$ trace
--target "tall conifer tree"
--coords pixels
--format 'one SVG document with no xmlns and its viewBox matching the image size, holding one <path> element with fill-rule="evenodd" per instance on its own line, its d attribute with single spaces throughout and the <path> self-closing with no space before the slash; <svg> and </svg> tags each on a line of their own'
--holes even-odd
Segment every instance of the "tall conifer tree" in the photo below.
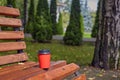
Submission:
<svg viewBox="0 0 120 80">
<path fill-rule="evenodd" d="M 27 26 L 25 28 L 25 32 L 30 33 L 32 33 L 34 25 L 33 26 L 34 22 L 35 12 L 34 0 L 30 0 L 30 5 L 28 13 L 28 19 Z"/>
<path fill-rule="evenodd" d="M 54 35 L 58 33 L 57 31 L 56 18 L 57 13 L 56 12 L 57 8 L 57 4 L 56 0 L 51 0 L 50 11 L 51 18 L 52 24 L 52 31 Z"/>
<path fill-rule="evenodd" d="M 49 11 L 48 4 L 47 0 L 39 0 L 38 2 L 36 15 L 35 19 L 35 23 L 33 29 L 33 33 L 32 34 L 33 38 L 37 41 L 42 42 L 50 41 L 52 38 L 52 33 L 51 22 L 50 15 Z"/>
<path fill-rule="evenodd" d="M 101 9 L 100 4 L 100 0 L 99 0 L 98 4 L 97 9 L 95 20 L 95 21 L 92 31 L 91 37 L 97 37 L 98 29 L 99 23 L 99 19 L 100 7 Z"/>
<path fill-rule="evenodd" d="M 80 14 L 80 0 L 72 0 L 71 11 L 70 19 L 69 24 L 67 28 L 66 33 L 64 37 L 64 43 L 70 45 L 80 45 L 82 42 L 82 38 L 83 36 L 81 23 L 80 18 L 81 17 Z"/>
</svg>

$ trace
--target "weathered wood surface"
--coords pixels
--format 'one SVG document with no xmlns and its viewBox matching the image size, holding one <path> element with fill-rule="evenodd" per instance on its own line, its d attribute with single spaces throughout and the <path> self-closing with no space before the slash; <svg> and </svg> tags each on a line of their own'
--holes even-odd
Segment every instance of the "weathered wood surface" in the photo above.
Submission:
<svg viewBox="0 0 120 80">
<path fill-rule="evenodd" d="M 1 15 L 14 16 L 15 17 L 20 16 L 20 14 L 19 9 L 12 8 L 0 6 L 0 15 Z"/>
<path fill-rule="evenodd" d="M 26 45 L 24 41 L 20 41 L 22 42 L 8 42 L 0 43 L 0 51 L 4 51 L 17 50 L 26 49 Z"/>
<path fill-rule="evenodd" d="M 17 62 L 24 61 L 28 60 L 28 57 L 26 53 L 21 53 L 19 54 L 15 54 L 3 56 L 0 56 L 0 65 L 11 63 Z"/>
<path fill-rule="evenodd" d="M 25 63 L 21 62 L 17 63 L 18 64 L 14 64 L 11 66 L 7 66 L 0 69 L 0 75 L 4 75 L 8 73 L 14 72 L 18 70 L 23 70 L 21 69 L 29 68 L 34 66 L 38 66 L 38 63 L 34 62 L 29 62 L 31 61 L 27 62 L 23 62 Z"/>
<path fill-rule="evenodd" d="M 39 68 L 38 64 L 36 67 L 36 65 L 34 66 L 33 64 L 33 67 L 25 68 L 20 69 L 22 68 L 19 69 L 21 70 L 16 70 L 13 72 L 14 71 L 4 74 L 0 75 L 0 80 L 27 80 L 25 79 L 31 76 L 38 75 L 36 74 L 41 74 L 47 72 L 47 71 L 40 68 Z M 66 61 L 57 61 L 59 62 L 54 62 L 52 63 L 50 68 L 49 71 L 51 71 L 52 70 L 63 66 L 66 65 Z M 43 80 L 45 79 L 40 79 Z M 25 66 L 24 65 L 24 67 L 25 67 Z M 38 78 L 38 80 L 39 80 L 39 79 Z"/>
<path fill-rule="evenodd" d="M 61 80 L 65 78 L 65 77 L 70 75 L 71 74 L 72 74 L 78 70 L 79 70 L 79 66 L 75 65 L 77 64 L 72 63 L 67 65 L 66 65 L 62 67 L 49 71 L 47 71 L 47 72 L 42 74 L 42 73 L 34 76 L 30 78 L 26 79 L 27 80 Z"/>
<path fill-rule="evenodd" d="M 0 26 L 15 27 L 21 27 L 22 25 L 22 23 L 20 19 L 10 18 L 8 18 L 0 17 Z"/>
<path fill-rule="evenodd" d="M 0 39 L 3 40 L 8 39 L 6 40 L 11 39 L 23 39 L 24 38 L 24 34 L 23 31 L 1 31 L 0 34 Z"/>
</svg>

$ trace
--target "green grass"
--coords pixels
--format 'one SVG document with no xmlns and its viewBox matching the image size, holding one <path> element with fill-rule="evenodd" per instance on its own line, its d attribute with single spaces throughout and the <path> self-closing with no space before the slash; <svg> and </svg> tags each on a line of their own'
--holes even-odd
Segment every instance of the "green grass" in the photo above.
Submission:
<svg viewBox="0 0 120 80">
<path fill-rule="evenodd" d="M 85 38 L 91 38 L 91 33 L 89 33 L 85 32 L 83 36 Z"/>
<path fill-rule="evenodd" d="M 90 64 L 93 56 L 93 52 L 94 48 L 93 44 L 87 43 L 83 44 L 85 45 L 79 46 L 68 46 L 63 44 L 59 41 L 55 41 L 55 40 L 50 43 L 35 43 L 31 42 L 27 39 L 26 38 L 27 47 L 26 52 L 28 53 L 30 60 L 34 61 L 38 61 L 37 58 L 37 56 L 38 50 L 43 49 L 49 49 L 51 52 L 51 60 L 55 61 L 60 60 L 65 60 L 69 63 L 74 62 L 83 66 Z"/>
</svg>

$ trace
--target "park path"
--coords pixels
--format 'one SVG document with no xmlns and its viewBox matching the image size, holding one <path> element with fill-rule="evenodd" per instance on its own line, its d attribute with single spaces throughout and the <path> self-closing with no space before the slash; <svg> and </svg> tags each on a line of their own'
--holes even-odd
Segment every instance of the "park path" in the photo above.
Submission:
<svg viewBox="0 0 120 80">
<path fill-rule="evenodd" d="M 97 40 L 94 38 L 83 38 L 83 41 L 86 42 L 95 42 Z M 53 38 L 53 40 L 63 40 L 63 36 L 59 35 L 54 35 Z M 31 34 L 25 34 L 25 37 L 31 37 Z"/>
</svg>

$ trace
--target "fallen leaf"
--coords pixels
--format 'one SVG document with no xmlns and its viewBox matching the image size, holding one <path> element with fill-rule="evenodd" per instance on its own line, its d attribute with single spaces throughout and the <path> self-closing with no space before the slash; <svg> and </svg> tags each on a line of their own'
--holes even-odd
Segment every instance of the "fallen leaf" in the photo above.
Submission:
<svg viewBox="0 0 120 80">
<path fill-rule="evenodd" d="M 104 75 L 100 74 L 99 73 L 99 77 L 102 77 Z"/>
<path fill-rule="evenodd" d="M 117 78 L 117 76 L 116 75 L 112 75 L 112 77 Z"/>
<path fill-rule="evenodd" d="M 100 74 L 96 74 L 96 76 L 102 77 L 104 75 L 102 74 L 98 73 Z"/>
<path fill-rule="evenodd" d="M 102 71 L 103 72 L 105 73 L 105 70 L 103 68 Z"/>
<path fill-rule="evenodd" d="M 90 73 L 88 72 L 90 71 L 85 71 L 86 74 Z"/>
<path fill-rule="evenodd" d="M 88 80 L 95 80 L 95 77 L 91 77 L 93 78 L 88 78 Z"/>
<path fill-rule="evenodd" d="M 87 70 L 87 68 L 84 68 L 84 70 Z"/>
</svg>

